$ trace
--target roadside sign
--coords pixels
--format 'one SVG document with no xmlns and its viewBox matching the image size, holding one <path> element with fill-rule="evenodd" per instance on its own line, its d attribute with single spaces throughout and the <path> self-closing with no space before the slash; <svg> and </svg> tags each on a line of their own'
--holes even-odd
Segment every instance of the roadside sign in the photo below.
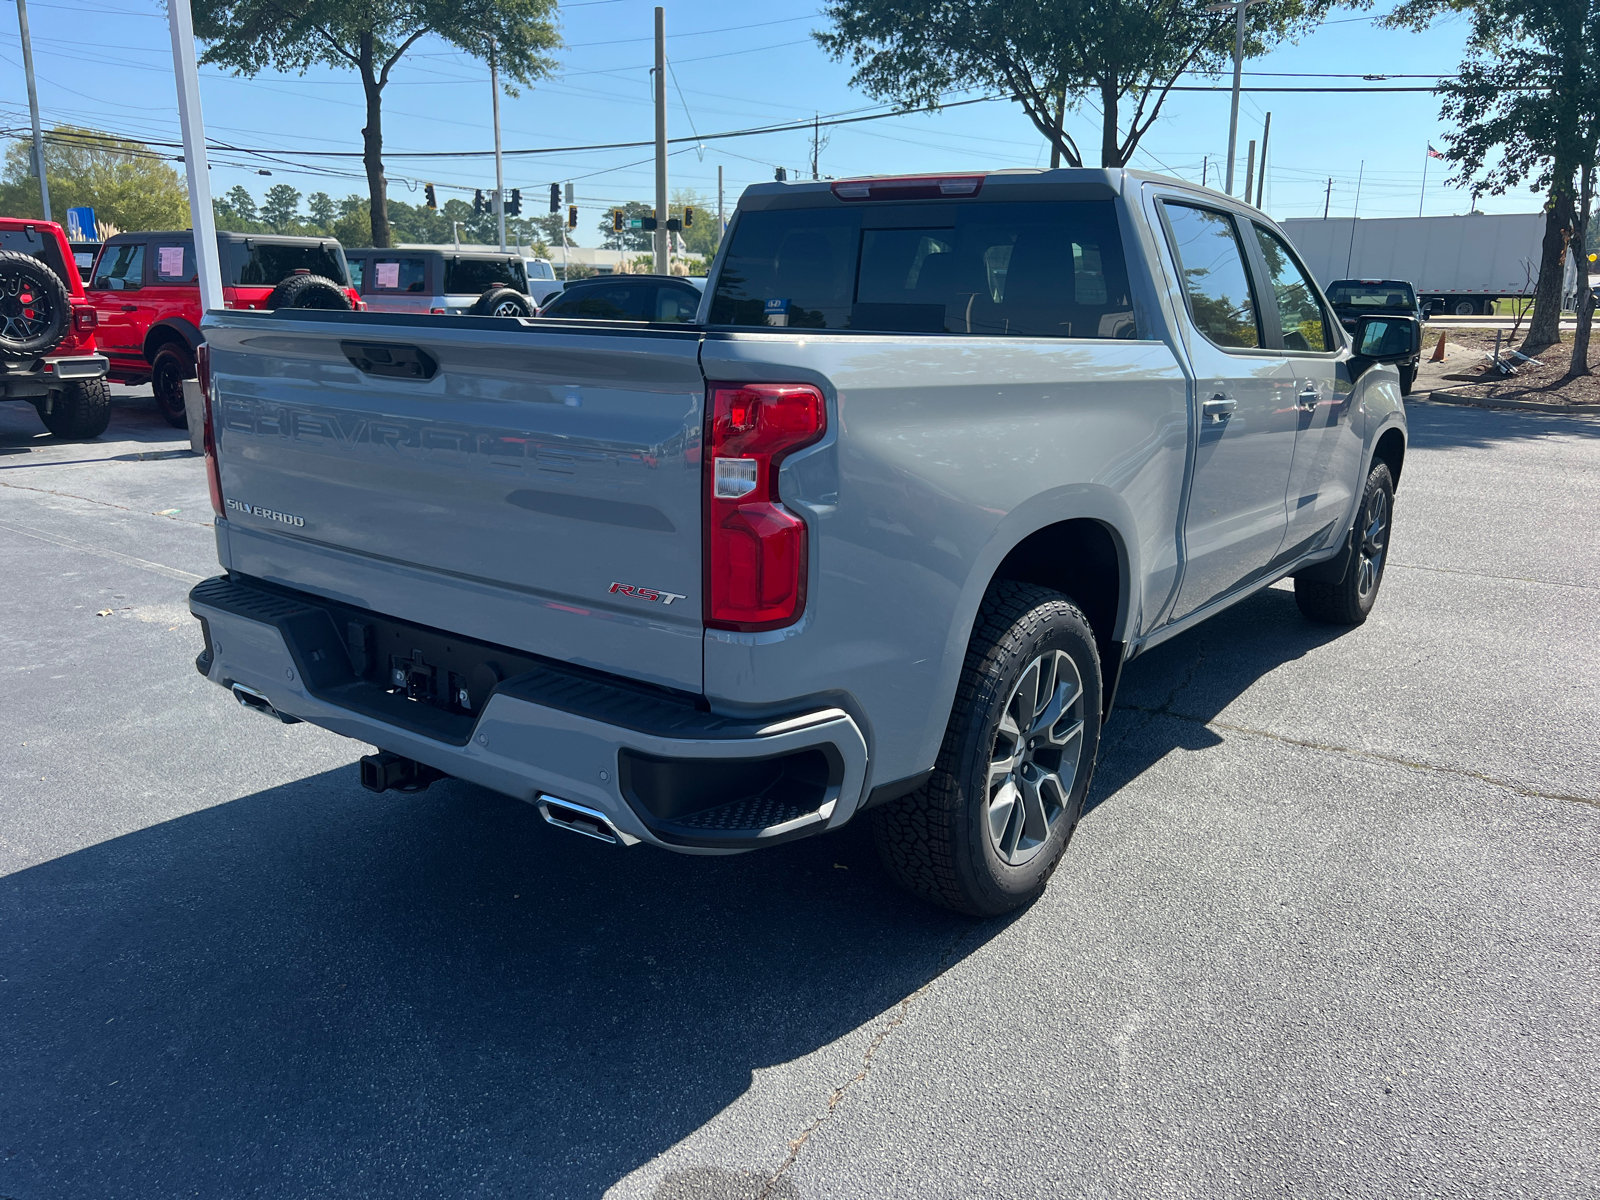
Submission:
<svg viewBox="0 0 1600 1200">
<path fill-rule="evenodd" d="M 72 207 L 67 210 L 66 230 L 69 241 L 98 241 L 96 216 L 93 207 Z"/>
</svg>

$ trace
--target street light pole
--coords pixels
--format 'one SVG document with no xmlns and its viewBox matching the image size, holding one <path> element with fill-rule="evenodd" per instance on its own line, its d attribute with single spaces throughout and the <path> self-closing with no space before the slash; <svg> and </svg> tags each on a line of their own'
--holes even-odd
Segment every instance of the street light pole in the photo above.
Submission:
<svg viewBox="0 0 1600 1200">
<path fill-rule="evenodd" d="M 666 93 L 665 88 L 665 20 L 663 7 L 655 7 L 655 190 L 656 228 L 654 235 L 654 271 L 659 274 L 670 274 L 670 237 L 667 227 L 668 218 Z"/>
<path fill-rule="evenodd" d="M 203 312 L 225 308 L 213 208 L 209 186 L 209 168 L 199 90 L 192 17 L 189 0 L 168 0 L 168 16 L 177 88 L 178 107 L 190 206 L 198 287 Z"/>
<path fill-rule="evenodd" d="M 1231 196 L 1234 191 L 1235 165 L 1241 81 L 1245 34 L 1245 19 L 1247 7 L 1265 0 L 1231 0 L 1233 2 L 1210 4 L 1205 11 L 1222 13 L 1232 11 L 1235 15 L 1235 29 L 1234 64 L 1228 145 L 1228 157 L 1225 175 L 1225 191 Z"/>
<path fill-rule="evenodd" d="M 32 124 L 34 162 L 38 174 L 43 217 L 46 222 L 53 220 L 46 175 L 40 116 L 31 48 L 31 41 L 25 0 L 17 0 L 17 7 L 28 97 Z"/>
<path fill-rule="evenodd" d="M 489 61 L 491 77 L 496 178 L 495 207 L 498 223 L 499 250 L 503 253 L 507 251 L 506 217 L 504 203 L 504 186 L 500 120 L 499 92 L 495 48 L 492 40 L 489 47 Z"/>
</svg>

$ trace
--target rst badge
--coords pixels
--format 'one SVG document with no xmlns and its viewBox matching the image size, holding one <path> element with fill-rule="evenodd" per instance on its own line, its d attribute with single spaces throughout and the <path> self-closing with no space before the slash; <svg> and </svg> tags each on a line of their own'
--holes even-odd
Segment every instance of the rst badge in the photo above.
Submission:
<svg viewBox="0 0 1600 1200">
<path fill-rule="evenodd" d="M 609 593 L 629 596 L 639 599 L 652 602 L 659 602 L 668 606 L 676 600 L 687 598 L 682 594 L 677 594 L 659 590 L 622 584 L 614 582 L 609 589 Z"/>
</svg>

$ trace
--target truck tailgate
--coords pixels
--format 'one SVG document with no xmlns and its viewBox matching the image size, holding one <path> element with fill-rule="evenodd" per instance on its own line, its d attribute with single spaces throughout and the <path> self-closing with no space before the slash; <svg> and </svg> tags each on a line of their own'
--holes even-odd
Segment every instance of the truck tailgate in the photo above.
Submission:
<svg viewBox="0 0 1600 1200">
<path fill-rule="evenodd" d="M 225 565 L 234 571 L 450 632 L 674 688 L 700 691 L 702 680 L 700 447 L 704 393 L 696 333 L 635 328 L 530 327 L 503 320 L 305 312 L 285 315 L 213 314 L 207 321 L 218 460 L 226 512 L 219 539 Z M 425 378 L 407 377 L 408 363 L 418 363 Z"/>
</svg>

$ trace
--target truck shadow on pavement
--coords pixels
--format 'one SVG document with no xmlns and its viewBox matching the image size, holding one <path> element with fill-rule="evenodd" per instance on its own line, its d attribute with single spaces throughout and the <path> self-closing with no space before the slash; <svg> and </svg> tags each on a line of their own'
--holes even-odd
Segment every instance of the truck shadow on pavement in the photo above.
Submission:
<svg viewBox="0 0 1600 1200">
<path fill-rule="evenodd" d="M 749 1089 L 753 1070 L 790 1062 L 866 1026 L 830 1070 L 790 1096 L 796 1126 L 748 1148 L 749 1165 L 777 1167 L 800 1128 L 855 1071 L 879 1016 L 1005 926 L 961 919 L 904 898 L 879 873 L 864 829 L 738 858 L 682 858 L 644 847 L 624 851 L 543 826 L 532 807 L 450 780 L 406 799 L 365 794 L 350 767 L 273 788 L 93 846 L 0 880 L 0 1195 L 97 1196 L 594 1196 L 706 1124 Z"/>
<path fill-rule="evenodd" d="M 1591 417 L 1533 413 L 1499 409 L 1489 409 L 1445 403 L 1410 402 L 1406 409 L 1409 449 L 1483 448 L 1510 441 L 1534 442 L 1554 437 L 1600 438 L 1600 421 Z"/>
</svg>

